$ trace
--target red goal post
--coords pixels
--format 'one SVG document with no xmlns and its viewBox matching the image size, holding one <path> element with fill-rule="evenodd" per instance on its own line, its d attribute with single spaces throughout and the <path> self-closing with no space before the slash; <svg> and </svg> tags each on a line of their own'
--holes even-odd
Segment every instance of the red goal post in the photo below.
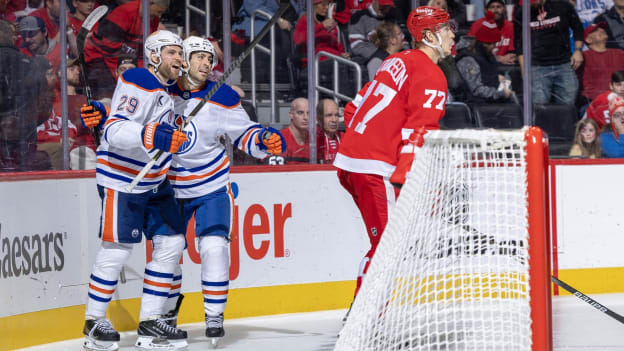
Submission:
<svg viewBox="0 0 624 351">
<path fill-rule="evenodd" d="M 547 222 L 547 145 L 542 132 L 537 126 L 514 131 L 482 130 L 432 131 L 425 135 L 425 145 L 417 151 L 414 163 L 395 206 L 362 286 L 336 344 L 336 350 L 552 350 L 550 275 L 550 255 Z"/>
</svg>

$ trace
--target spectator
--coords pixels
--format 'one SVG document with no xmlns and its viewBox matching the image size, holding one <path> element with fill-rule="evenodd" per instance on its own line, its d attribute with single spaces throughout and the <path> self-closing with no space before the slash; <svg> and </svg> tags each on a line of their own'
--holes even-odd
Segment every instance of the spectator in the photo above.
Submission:
<svg viewBox="0 0 624 351">
<path fill-rule="evenodd" d="M 480 21 L 480 26 L 476 29 L 475 38 L 466 37 L 462 43 L 466 43 L 466 47 L 458 46 L 459 50 L 456 60 L 457 69 L 464 81 L 466 88 L 466 102 L 471 104 L 476 103 L 489 102 L 509 98 L 512 93 L 509 86 L 502 84 L 504 78 L 498 74 L 497 61 L 493 53 L 495 46 L 500 40 L 501 34 L 494 20 L 494 14 L 491 12 L 487 12 L 485 21 Z"/>
<path fill-rule="evenodd" d="M 614 70 L 624 70 L 624 51 L 617 49 L 610 49 L 606 47 L 607 40 L 606 25 L 605 21 L 587 27 L 584 32 L 584 37 L 589 49 L 583 52 L 584 60 L 583 65 L 579 68 L 578 73 L 581 80 L 581 94 L 585 99 L 587 104 L 590 102 L 609 87 L 610 75 Z"/>
<path fill-rule="evenodd" d="M 75 9 L 73 13 L 68 16 L 69 25 L 75 35 L 77 35 L 84 21 L 89 14 L 94 10 L 95 6 L 95 0 L 72 0 L 72 3 Z"/>
<path fill-rule="evenodd" d="M 29 16 L 34 16 L 39 18 L 43 20 L 45 24 L 49 37 L 54 40 L 58 41 L 59 28 L 60 20 L 59 18 L 60 14 L 60 0 L 44 0 L 44 7 L 32 12 Z"/>
<path fill-rule="evenodd" d="M 36 155 L 36 125 L 33 115 L 35 103 L 38 99 L 38 93 L 45 79 L 42 71 L 39 75 L 33 69 L 32 59 L 20 52 L 15 46 L 15 39 L 11 23 L 0 19 L 0 57 L 2 61 L 0 68 L 0 116 L 0 171 L 23 171 L 37 168 Z"/>
<path fill-rule="evenodd" d="M 309 135 L 308 131 L 309 115 L 309 107 L 308 100 L 304 98 L 297 98 L 292 101 L 289 113 L 291 122 L 289 126 L 280 130 L 286 144 L 286 151 L 281 155 L 283 159 L 281 163 L 293 164 L 302 163 L 309 163 Z"/>
<path fill-rule="evenodd" d="M 94 98 L 99 99 L 112 96 L 116 84 L 115 73 L 117 66 L 117 58 L 123 54 L 130 54 L 136 56 L 139 66 L 142 67 L 143 55 L 143 38 L 141 0 L 133 0 L 117 7 L 100 20 L 92 31 L 92 35 L 87 38 L 84 50 L 88 79 Z M 150 0 L 150 32 L 154 32 L 158 28 L 160 21 L 160 17 L 167 9 L 169 5 L 169 0 Z"/>
<path fill-rule="evenodd" d="M 611 122 L 609 113 L 608 98 L 610 94 L 615 94 L 624 99 L 624 70 L 612 72 L 610 84 L 609 85 L 609 90 L 601 94 L 594 99 L 587 109 L 584 117 L 594 120 L 597 124 L 599 130 Z"/>
<path fill-rule="evenodd" d="M 57 67 L 60 62 L 60 45 L 54 40 L 50 39 L 44 22 L 39 17 L 27 16 L 21 19 L 18 24 L 18 27 L 23 41 L 22 44 L 21 52 L 29 56 L 44 56 L 51 62 L 53 67 Z"/>
<path fill-rule="evenodd" d="M 605 156 L 611 158 L 624 158 L 624 99 L 614 94 L 609 98 L 609 114 L 611 118 L 611 123 L 605 125 L 600 136 L 601 147 Z"/>
<path fill-rule="evenodd" d="M 351 17 L 348 29 L 348 35 L 351 48 L 352 57 L 354 61 L 364 64 L 369 61 L 373 54 L 377 51 L 377 47 L 371 42 L 371 37 L 379 25 L 385 22 L 389 22 L 390 12 L 395 6 L 393 0 L 373 0 L 367 9 L 358 11 Z"/>
<path fill-rule="evenodd" d="M 530 17 L 531 29 L 532 79 L 532 103 L 537 104 L 545 104 L 550 102 L 574 105 L 578 90 L 578 80 L 574 71 L 583 63 L 583 57 L 581 50 L 582 46 L 583 28 L 574 7 L 567 1 L 547 0 L 532 0 Z M 522 50 L 522 9 L 519 5 L 514 12 L 514 46 L 521 68 L 523 63 Z M 570 29 L 573 33 L 574 43 L 574 53 L 571 52 L 569 34 Z"/>
<path fill-rule="evenodd" d="M 122 73 L 130 69 L 138 67 L 137 66 L 137 60 L 135 56 L 131 55 L 123 55 L 119 57 L 118 56 L 117 64 L 117 68 L 115 72 L 115 80 L 116 80 L 120 77 Z"/>
<path fill-rule="evenodd" d="M 317 105 L 317 109 L 316 114 L 318 127 L 317 130 L 317 148 L 318 162 L 324 164 L 332 164 L 337 154 L 341 139 L 344 133 L 338 131 L 338 128 L 340 116 L 338 106 L 332 99 L 321 99 Z"/>
<path fill-rule="evenodd" d="M 16 16 L 11 12 L 9 10 L 7 6 L 8 4 L 8 0 L 0 0 L 0 20 L 5 20 L 11 22 L 15 22 L 16 20 Z"/>
<path fill-rule="evenodd" d="M 43 8 L 44 4 L 44 0 L 27 0 L 23 9 L 14 11 L 14 14 L 18 20 L 22 17 L 28 16 L 29 15 L 33 12 L 42 8 Z"/>
<path fill-rule="evenodd" d="M 486 7 L 486 12 L 489 11 L 494 14 L 494 20 L 501 34 L 501 39 L 496 44 L 494 51 L 495 56 L 498 62 L 505 65 L 512 65 L 516 64 L 517 60 L 514 50 L 514 42 L 513 38 L 514 34 L 513 22 L 506 20 L 506 11 L 505 2 L 502 0 L 488 0 Z M 477 31 L 481 26 L 486 17 L 482 17 L 473 23 L 467 35 L 475 36 Z"/>
<path fill-rule="evenodd" d="M 66 69 L 67 82 L 68 119 L 76 128 L 77 132 L 74 146 L 86 146 L 90 148 L 94 151 L 96 150 L 94 138 L 89 129 L 84 127 L 80 119 L 80 110 L 83 105 L 87 103 L 86 96 L 82 94 L 81 73 L 80 66 L 77 59 L 67 60 L 67 71 Z M 58 114 L 61 110 L 61 99 L 56 99 L 53 109 Z M 61 67 L 58 66 L 56 73 L 59 82 L 61 78 Z M 60 96 L 60 85 L 57 83 L 57 96 Z"/>
<path fill-rule="evenodd" d="M 429 6 L 440 8 L 448 12 L 450 16 L 451 20 L 451 24 L 456 28 L 463 27 L 467 22 L 466 9 L 463 1 L 447 0 L 429 0 L 428 5 Z"/>
<path fill-rule="evenodd" d="M 600 158 L 602 154 L 600 143 L 598 139 L 598 127 L 595 121 L 588 119 L 582 119 L 577 124 L 575 133 L 574 142 L 568 155 L 572 157 L 595 158 Z"/>
<path fill-rule="evenodd" d="M 372 81 L 378 69 L 385 58 L 397 52 L 401 51 L 404 38 L 404 36 L 398 25 L 393 23 L 383 23 L 378 25 L 376 30 L 371 37 L 371 41 L 377 49 L 370 58 L 366 64 L 368 75 L 368 80 Z"/>
<path fill-rule="evenodd" d="M 315 54 L 321 51 L 346 58 L 351 57 L 344 49 L 340 39 L 340 35 L 336 20 L 328 17 L 329 0 L 314 0 L 314 17 Z M 297 48 L 299 53 L 303 56 L 302 62 L 306 65 L 307 61 L 306 53 L 307 49 L 306 45 L 307 27 L 307 15 L 304 13 L 298 20 L 293 37 L 293 41 Z M 321 57 L 319 64 L 319 84 L 323 86 L 328 87 L 333 85 L 333 60 L 328 60 L 327 57 Z M 339 91 L 343 94 L 349 96 L 354 96 L 354 88 L 350 83 L 350 79 L 353 75 L 350 69 L 339 69 Z"/>
<path fill-rule="evenodd" d="M 291 38 L 291 33 L 294 27 L 294 22 L 298 19 L 298 14 L 295 7 L 298 4 L 293 0 L 291 2 L 295 6 L 290 6 L 278 21 L 275 29 L 276 63 L 276 80 L 279 82 L 284 82 L 288 80 L 288 74 L 286 70 L 278 68 L 286 66 L 286 60 L 288 56 L 292 51 Z M 243 0 L 242 4 L 236 15 L 239 21 L 232 26 L 233 31 L 237 32 L 247 40 L 250 40 L 251 34 L 251 18 L 255 10 L 261 10 L 272 16 L 279 8 L 279 1 L 271 0 Z M 258 82 L 268 82 L 270 79 L 270 70 L 268 69 L 270 62 L 270 56 L 256 50 L 256 73 Z M 256 15 L 254 25 L 254 34 L 257 36 L 269 19 L 262 15 Z M 242 74 L 245 80 L 250 81 L 250 71 L 245 64 Z M 270 38 L 268 35 L 260 41 L 262 46 L 270 47 Z M 258 67 L 265 68 L 267 69 L 258 69 Z"/>
<path fill-rule="evenodd" d="M 594 19 L 594 23 L 606 22 L 607 26 L 606 31 L 608 35 L 607 44 L 607 48 L 615 48 L 624 49 L 624 0 L 614 0 L 614 5 L 607 11 L 599 15 Z"/>
</svg>

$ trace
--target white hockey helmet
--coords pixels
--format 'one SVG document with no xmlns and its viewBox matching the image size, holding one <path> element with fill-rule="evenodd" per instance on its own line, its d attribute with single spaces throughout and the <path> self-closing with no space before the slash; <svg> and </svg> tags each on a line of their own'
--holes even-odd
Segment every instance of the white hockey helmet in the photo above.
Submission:
<svg viewBox="0 0 624 351">
<path fill-rule="evenodd" d="M 177 35 L 169 31 L 165 30 L 158 30 L 148 36 L 145 42 L 144 47 L 144 54 L 147 59 L 148 65 L 153 65 L 157 71 L 162 61 L 160 56 L 162 48 L 166 46 L 178 46 L 184 48 L 181 38 Z M 159 61 L 153 61 L 151 53 L 155 54 Z"/>
<path fill-rule="evenodd" d="M 190 36 L 183 41 L 184 59 L 188 66 L 190 66 L 190 59 L 193 52 L 209 52 L 212 56 L 212 63 L 211 70 L 218 64 L 218 60 L 215 49 L 211 42 L 207 39 L 195 36 Z"/>
</svg>

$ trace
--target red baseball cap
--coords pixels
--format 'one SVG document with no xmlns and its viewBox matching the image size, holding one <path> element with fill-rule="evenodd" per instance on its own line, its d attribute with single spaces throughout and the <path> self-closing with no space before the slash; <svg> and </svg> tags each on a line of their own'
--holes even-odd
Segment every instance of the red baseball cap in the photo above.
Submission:
<svg viewBox="0 0 624 351">
<path fill-rule="evenodd" d="M 390 6 L 395 7 L 395 5 L 394 0 L 378 0 L 379 5 L 382 6 Z"/>
<path fill-rule="evenodd" d="M 607 23 L 605 22 L 600 22 L 598 23 L 589 25 L 584 31 L 584 40 L 586 41 L 588 36 L 594 31 L 599 28 L 605 29 L 605 31 L 607 27 Z"/>
</svg>

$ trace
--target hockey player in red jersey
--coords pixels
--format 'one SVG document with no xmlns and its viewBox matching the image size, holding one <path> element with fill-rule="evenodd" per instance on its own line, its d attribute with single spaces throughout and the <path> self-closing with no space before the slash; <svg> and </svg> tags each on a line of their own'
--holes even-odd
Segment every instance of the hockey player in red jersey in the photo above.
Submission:
<svg viewBox="0 0 624 351">
<path fill-rule="evenodd" d="M 450 54 L 454 41 L 454 34 L 449 23 L 449 16 L 447 12 L 438 8 L 423 6 L 410 11 L 407 22 L 408 28 L 414 39 L 414 49 L 401 52 L 390 56 L 384 61 L 369 85 L 359 92 L 360 98 L 354 100 L 352 107 L 356 108 L 347 124 L 347 129 L 334 163 L 338 169 L 338 177 L 343 186 L 352 196 L 362 215 L 372 247 L 361 262 L 357 282 L 356 295 L 388 219 L 388 212 L 392 207 L 413 161 L 415 145 L 422 141 L 422 134 L 429 129 L 439 129 L 438 122 L 444 114 L 447 95 L 447 83 L 444 75 L 437 65 L 438 61 Z"/>
</svg>

